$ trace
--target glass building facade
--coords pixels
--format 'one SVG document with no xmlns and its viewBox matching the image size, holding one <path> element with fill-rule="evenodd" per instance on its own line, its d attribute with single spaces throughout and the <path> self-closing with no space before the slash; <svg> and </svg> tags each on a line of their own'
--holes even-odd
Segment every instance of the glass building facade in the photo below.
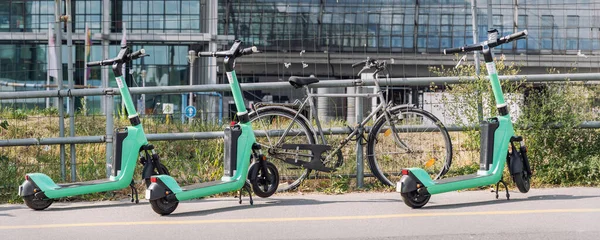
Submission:
<svg viewBox="0 0 600 240">
<path fill-rule="evenodd" d="M 220 18 L 219 34 L 232 34 L 241 39 L 273 50 L 330 49 L 346 52 L 401 52 L 440 53 L 443 48 L 454 47 L 472 43 L 472 18 L 470 1 L 460 0 L 347 0 L 343 1 L 331 0 L 256 0 L 252 1 L 232 0 L 220 0 L 219 9 Z M 517 30 L 527 29 L 530 34 L 527 40 L 501 47 L 504 53 L 551 54 L 564 54 L 569 50 L 580 50 L 584 52 L 600 51 L 600 2 L 587 0 L 492 0 L 492 25 L 502 33 L 510 33 Z M 478 1 L 477 16 L 479 39 L 484 40 L 488 26 L 487 1 Z"/>
<path fill-rule="evenodd" d="M 128 76 L 129 86 L 142 86 L 142 70 L 144 74 L 145 86 L 185 85 L 189 83 L 187 54 L 190 49 L 197 50 L 203 46 L 203 42 L 190 41 L 188 36 L 187 41 L 168 40 L 170 41 L 145 40 L 144 34 L 156 34 L 160 36 L 197 35 L 203 32 L 201 0 L 109 0 L 109 8 L 103 9 L 103 0 L 72 0 L 73 58 L 75 70 L 74 79 L 76 85 L 84 85 L 84 62 L 85 56 L 84 35 L 87 24 L 92 34 L 91 60 L 101 60 L 103 52 L 103 14 L 108 10 L 109 18 L 109 37 L 108 56 L 114 56 L 118 52 L 121 33 L 125 26 L 128 36 L 139 35 L 135 40 L 128 40 L 128 44 L 134 49 L 144 48 L 151 55 L 135 62 L 132 70 L 133 74 Z M 2 0 L 0 4 L 0 31 L 6 37 L 0 38 L 0 79 L 6 82 L 25 83 L 46 83 L 47 71 L 48 39 L 47 35 L 50 24 L 54 29 L 55 15 L 55 0 Z M 175 95 L 156 96 L 148 95 L 146 106 L 150 107 L 161 97 L 163 102 L 179 102 L 182 97 Z M 63 27 L 62 64 L 63 80 L 66 85 L 67 79 L 67 55 L 68 51 L 65 38 L 65 24 Z M 93 68 L 87 85 L 101 86 L 101 68 Z M 87 108 L 100 109 L 100 97 L 91 97 Z M 4 87 L 3 91 L 41 90 L 21 87 L 10 88 Z M 113 80 L 109 81 L 112 87 L 117 87 Z M 64 15 L 65 4 L 62 0 L 62 11 Z M 40 99 L 38 105 L 42 106 L 44 100 Z M 13 36 L 19 36 L 18 40 L 14 40 Z M 53 78 L 51 84 L 55 83 Z"/>
<path fill-rule="evenodd" d="M 206 32 L 206 21 L 218 21 L 216 36 L 225 35 L 257 45 L 265 54 L 247 59 L 255 65 L 242 65 L 239 71 L 241 82 L 278 81 L 295 74 L 307 75 L 314 74 L 323 78 L 342 78 L 355 77 L 349 67 L 353 60 L 363 56 L 396 58 L 397 62 L 390 68 L 403 70 L 392 72 L 392 77 L 430 76 L 427 67 L 447 64 L 450 60 L 439 55 L 442 49 L 473 43 L 472 17 L 470 1 L 455 0 L 217 0 L 218 16 L 207 17 L 205 6 L 211 1 L 191 0 L 72 0 L 72 12 L 74 43 L 75 84 L 84 84 L 84 31 L 87 23 L 92 33 L 91 60 L 100 60 L 104 51 L 101 43 L 108 41 L 109 57 L 117 52 L 121 33 L 125 25 L 132 48 L 145 48 L 151 55 L 136 62 L 128 79 L 130 86 L 141 86 L 143 70 L 145 86 L 168 85 L 185 85 L 189 83 L 188 50 L 202 50 L 213 37 L 201 39 Z M 554 61 L 564 56 L 575 56 L 579 53 L 591 56 L 600 55 L 600 2 L 587 0 L 492 0 L 492 15 L 488 18 L 486 1 L 477 1 L 477 28 L 480 40 L 485 40 L 488 21 L 503 34 L 525 29 L 529 31 L 528 39 L 501 46 L 499 51 L 527 62 L 524 72 L 529 68 L 538 67 L 537 73 L 543 73 L 545 67 L 561 64 Z M 47 33 L 49 24 L 54 22 L 55 0 L 2 0 L 0 7 L 0 79 L 11 82 L 45 83 L 47 74 Z M 102 70 L 93 68 L 88 85 L 101 86 Z M 67 48 L 63 38 L 63 78 L 66 82 Z M 588 61 L 600 68 L 599 57 L 589 57 Z M 257 101 L 264 97 L 264 93 L 256 92 L 251 101 Z M 298 52 L 314 53 L 310 57 L 296 58 Z M 2 87 L 0 91 L 14 91 L 27 89 Z M 293 100 L 295 93 L 278 94 Z M 207 67 L 206 63 L 197 64 L 199 72 Z M 289 70 L 284 64 L 296 61 Z M 161 96 L 165 98 L 180 98 L 177 96 Z M 220 75 L 217 83 L 223 83 Z"/>
</svg>

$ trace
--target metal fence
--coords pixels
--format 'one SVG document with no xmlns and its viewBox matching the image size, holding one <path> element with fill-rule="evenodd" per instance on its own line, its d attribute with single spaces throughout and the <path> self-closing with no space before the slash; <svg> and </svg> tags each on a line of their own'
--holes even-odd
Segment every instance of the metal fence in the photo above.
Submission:
<svg viewBox="0 0 600 240">
<path fill-rule="evenodd" d="M 93 136 L 79 136 L 39 138 L 7 139 L 0 140 L 0 147 L 48 145 L 60 145 L 63 150 L 65 144 L 89 144 L 94 143 L 106 144 L 107 176 L 111 172 L 110 166 L 113 140 L 113 130 L 115 126 L 113 119 L 112 111 L 107 111 L 106 118 L 105 135 Z M 97 88 L 95 89 L 69 89 L 46 91 L 9 92 L 0 92 L 0 99 L 57 98 L 83 96 L 103 96 L 108 109 L 112 109 L 113 96 L 121 94 L 117 88 Z M 208 93 L 230 91 L 229 84 L 213 84 L 211 85 L 179 86 L 147 87 L 130 87 L 131 94 L 176 94 L 194 92 Z M 584 73 L 580 74 L 551 74 L 531 75 L 501 76 L 500 79 L 515 82 L 525 80 L 529 82 L 558 82 L 567 80 L 574 81 L 594 81 L 600 79 L 600 73 Z M 380 81 L 381 86 L 421 86 L 459 84 L 475 79 L 474 77 L 430 77 L 428 78 L 393 78 L 388 81 Z M 222 138 L 224 133 L 220 131 L 208 131 L 204 132 L 188 132 L 170 133 L 148 134 L 148 140 L 156 141 L 196 140 Z M 373 80 L 351 79 L 347 80 L 323 80 L 312 85 L 313 88 L 332 88 L 366 86 L 374 86 Z M 271 82 L 267 83 L 241 83 L 242 90 L 246 91 L 262 89 L 279 89 L 292 88 L 287 82 Z M 357 154 L 356 158 L 358 182 L 362 183 L 362 154 Z M 346 128 L 337 127 L 328 129 L 324 132 L 332 134 L 346 134 L 350 131 Z M 592 121 L 580 124 L 580 128 L 600 128 L 600 122 Z M 61 175 L 65 178 L 66 172 L 65 151 L 61 151 Z M 73 151 L 71 155 L 71 181 L 75 181 L 75 161 Z M 462 127 L 451 125 L 447 127 L 449 131 L 461 131 L 469 127 Z M 357 144 L 357 153 L 362 152 L 362 146 Z M 70 121 L 71 129 L 75 123 Z M 257 131 L 257 135 L 262 134 Z"/>
</svg>

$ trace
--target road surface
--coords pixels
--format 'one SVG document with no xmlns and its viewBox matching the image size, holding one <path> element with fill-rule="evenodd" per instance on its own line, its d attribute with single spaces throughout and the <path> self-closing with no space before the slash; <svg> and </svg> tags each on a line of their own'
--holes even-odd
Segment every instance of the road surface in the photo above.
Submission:
<svg viewBox="0 0 600 240">
<path fill-rule="evenodd" d="M 213 198 L 182 202 L 171 216 L 159 216 L 152 211 L 148 201 L 142 200 L 138 205 L 125 201 L 83 202 L 74 203 L 56 202 L 45 211 L 33 211 L 22 205 L 0 205 L 0 239 L 175 239 L 396 239 L 407 237 L 411 239 L 600 239 L 600 188 L 558 188 L 554 189 L 533 189 L 527 194 L 511 191 L 511 199 L 507 201 L 502 195 L 497 201 L 494 194 L 487 191 L 475 191 L 453 192 L 431 196 L 431 201 L 422 209 L 411 209 L 404 205 L 398 193 L 355 193 L 339 195 L 303 194 L 275 195 L 267 199 L 255 198 L 255 206 L 250 206 L 246 197 L 241 205 L 233 198 Z"/>
</svg>

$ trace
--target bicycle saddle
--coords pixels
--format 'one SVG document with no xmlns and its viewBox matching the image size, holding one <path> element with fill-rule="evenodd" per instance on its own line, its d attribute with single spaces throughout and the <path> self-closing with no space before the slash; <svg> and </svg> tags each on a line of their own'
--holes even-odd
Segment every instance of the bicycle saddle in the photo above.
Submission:
<svg viewBox="0 0 600 240">
<path fill-rule="evenodd" d="M 306 85 L 307 85 L 319 82 L 319 79 L 315 77 L 311 76 L 312 77 L 305 77 L 291 76 L 289 79 L 289 83 L 296 88 L 300 88 Z"/>
</svg>

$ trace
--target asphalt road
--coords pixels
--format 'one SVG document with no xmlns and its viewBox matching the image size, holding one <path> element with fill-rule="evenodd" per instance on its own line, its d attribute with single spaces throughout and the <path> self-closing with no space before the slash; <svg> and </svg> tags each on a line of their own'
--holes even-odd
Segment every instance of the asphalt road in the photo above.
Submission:
<svg viewBox="0 0 600 240">
<path fill-rule="evenodd" d="M 255 206 L 250 206 L 246 197 L 241 205 L 234 198 L 213 198 L 180 203 L 178 208 L 171 216 L 159 216 L 152 211 L 148 202 L 144 200 L 138 205 L 125 201 L 68 203 L 57 202 L 45 211 L 33 211 L 22 205 L 0 205 L 0 239 L 193 239 L 399 239 L 404 236 L 412 239 L 600 239 L 600 188 L 560 188 L 556 189 L 533 189 L 527 194 L 511 191 L 511 201 L 503 198 L 496 200 L 494 194 L 487 191 L 453 192 L 433 196 L 429 204 L 422 209 L 414 210 L 404 205 L 397 193 L 356 193 L 340 195 L 298 194 L 276 195 L 267 199 L 255 198 Z"/>
</svg>

